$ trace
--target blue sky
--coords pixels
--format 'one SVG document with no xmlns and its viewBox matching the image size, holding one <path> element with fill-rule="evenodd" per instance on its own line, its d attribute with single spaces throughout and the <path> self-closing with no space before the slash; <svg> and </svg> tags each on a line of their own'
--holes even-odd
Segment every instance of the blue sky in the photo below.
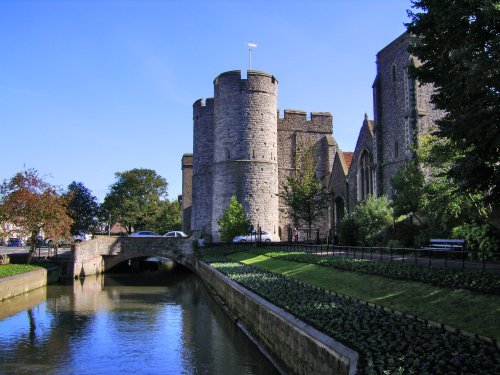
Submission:
<svg viewBox="0 0 500 375">
<path fill-rule="evenodd" d="M 73 181 L 83 182 L 101 202 L 115 179 L 115 173 L 137 168 L 152 168 L 169 182 L 169 200 L 181 193 L 181 156 L 192 151 L 192 105 L 195 100 L 213 96 L 213 79 L 221 72 L 248 68 L 247 41 L 259 44 L 252 54 L 252 68 L 274 74 L 279 82 L 278 108 L 330 112 L 334 119 L 334 136 L 343 150 L 353 150 L 365 112 L 373 119 L 372 86 L 376 71 L 375 54 L 405 30 L 406 11 L 411 5 L 409 0 L 225 1 L 118 1 L 46 1 L 0 0 L 0 127 L 1 151 L 0 180 L 8 179 L 25 168 L 34 168 L 51 184 L 65 188 Z"/>
</svg>

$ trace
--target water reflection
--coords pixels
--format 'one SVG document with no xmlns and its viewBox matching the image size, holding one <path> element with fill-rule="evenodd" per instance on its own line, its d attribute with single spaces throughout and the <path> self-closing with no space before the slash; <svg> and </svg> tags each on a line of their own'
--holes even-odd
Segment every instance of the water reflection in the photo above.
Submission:
<svg viewBox="0 0 500 375">
<path fill-rule="evenodd" d="M 50 286 L 46 290 L 46 299 L 33 300 L 33 304 L 25 306 L 22 311 L 3 318 L 0 322 L 0 373 L 13 374 L 94 374 L 98 373 L 121 374 L 272 374 L 276 371 L 257 349 L 227 317 L 207 292 L 206 288 L 193 274 L 176 270 L 167 274 L 120 275 L 88 277 L 70 284 Z M 0 304 L 0 311 L 4 311 L 4 304 Z"/>
</svg>

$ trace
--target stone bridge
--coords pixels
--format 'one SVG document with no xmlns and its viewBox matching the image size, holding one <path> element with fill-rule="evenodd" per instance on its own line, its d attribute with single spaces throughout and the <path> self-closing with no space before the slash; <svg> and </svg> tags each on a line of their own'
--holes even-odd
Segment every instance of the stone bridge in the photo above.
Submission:
<svg viewBox="0 0 500 375">
<path fill-rule="evenodd" d="M 191 237 L 185 238 L 147 237 L 120 237 L 98 236 L 91 240 L 76 244 L 72 247 L 73 261 L 73 277 L 82 277 L 89 275 L 103 273 L 118 264 L 133 258 L 144 257 L 165 257 L 192 269 L 194 252 L 193 243 L 197 241 L 200 236 L 195 232 Z"/>
</svg>

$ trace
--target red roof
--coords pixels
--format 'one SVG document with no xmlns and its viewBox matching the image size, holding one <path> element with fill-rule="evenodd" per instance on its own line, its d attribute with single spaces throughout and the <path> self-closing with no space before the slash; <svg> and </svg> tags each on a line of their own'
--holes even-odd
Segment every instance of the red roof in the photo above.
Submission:
<svg viewBox="0 0 500 375">
<path fill-rule="evenodd" d="M 353 156 L 353 152 L 343 152 L 344 158 L 344 160 L 348 169 L 350 169 L 350 168 L 352 161 Z"/>
</svg>

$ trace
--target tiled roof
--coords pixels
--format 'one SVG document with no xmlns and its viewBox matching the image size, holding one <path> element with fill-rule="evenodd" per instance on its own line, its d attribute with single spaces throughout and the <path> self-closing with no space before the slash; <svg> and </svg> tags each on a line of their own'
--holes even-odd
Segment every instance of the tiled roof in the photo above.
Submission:
<svg viewBox="0 0 500 375">
<path fill-rule="evenodd" d="M 344 157 L 344 160 L 348 169 L 350 169 L 350 168 L 352 161 L 353 156 L 353 152 L 348 152 L 344 151 L 343 153 Z"/>
</svg>

